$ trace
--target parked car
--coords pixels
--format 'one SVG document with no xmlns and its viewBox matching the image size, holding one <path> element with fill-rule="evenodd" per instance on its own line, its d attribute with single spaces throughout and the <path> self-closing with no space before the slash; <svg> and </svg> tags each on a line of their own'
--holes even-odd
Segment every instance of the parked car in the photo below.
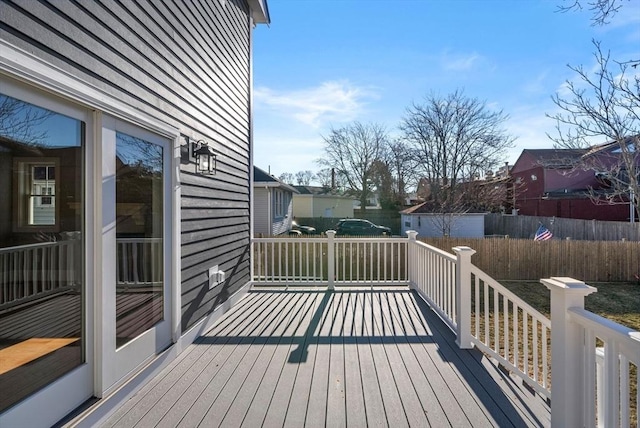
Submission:
<svg viewBox="0 0 640 428">
<path fill-rule="evenodd" d="M 316 228 L 315 228 L 311 226 L 299 225 L 297 222 L 293 221 L 292 224 L 291 231 L 290 229 L 290 234 L 295 234 L 295 232 L 299 232 L 296 234 L 301 234 L 312 235 L 317 233 Z"/>
<path fill-rule="evenodd" d="M 377 225 L 365 219 L 341 219 L 335 227 L 335 229 L 338 235 L 359 235 L 363 236 L 384 235 L 391 235 L 391 229 L 388 227 Z"/>
</svg>

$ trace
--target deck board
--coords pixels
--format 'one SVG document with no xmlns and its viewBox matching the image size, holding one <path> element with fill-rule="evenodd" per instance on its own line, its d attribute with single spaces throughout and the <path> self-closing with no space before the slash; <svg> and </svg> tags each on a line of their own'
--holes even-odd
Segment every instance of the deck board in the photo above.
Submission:
<svg viewBox="0 0 640 428">
<path fill-rule="evenodd" d="M 550 426 L 550 411 L 545 401 L 529 392 L 476 350 L 459 350 L 455 344 L 453 334 L 415 293 L 403 287 L 395 290 L 362 289 L 329 291 L 321 290 L 253 290 L 209 331 L 181 354 L 179 358 L 110 417 L 104 427 L 199 426 L 213 427 L 330 426 L 344 427 L 387 426 L 454 427 L 475 426 Z"/>
</svg>

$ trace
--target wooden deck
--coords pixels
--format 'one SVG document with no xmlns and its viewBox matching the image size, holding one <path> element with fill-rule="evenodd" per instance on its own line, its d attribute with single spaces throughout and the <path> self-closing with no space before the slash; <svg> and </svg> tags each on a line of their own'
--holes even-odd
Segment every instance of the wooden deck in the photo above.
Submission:
<svg viewBox="0 0 640 428">
<path fill-rule="evenodd" d="M 183 352 L 180 357 L 115 412 L 105 423 L 106 427 L 244 426 L 252 427 L 349 426 L 481 427 L 496 426 L 550 426 L 550 410 L 546 402 L 523 387 L 521 382 L 513 380 L 478 351 L 459 350 L 454 342 L 454 335 L 418 296 L 406 288 L 391 290 L 322 290 L 288 291 L 267 289 L 252 291 L 207 334 Z"/>
</svg>

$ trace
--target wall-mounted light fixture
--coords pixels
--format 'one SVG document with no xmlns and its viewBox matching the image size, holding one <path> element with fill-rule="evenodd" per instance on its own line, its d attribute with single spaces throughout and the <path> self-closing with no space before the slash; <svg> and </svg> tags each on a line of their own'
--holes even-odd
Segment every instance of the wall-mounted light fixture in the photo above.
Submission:
<svg viewBox="0 0 640 428">
<path fill-rule="evenodd" d="M 189 143 L 192 157 L 194 157 L 196 162 L 196 171 L 205 175 L 211 175 L 216 174 L 217 166 L 217 155 L 213 149 L 203 140 L 197 140 L 199 141 Z"/>
</svg>

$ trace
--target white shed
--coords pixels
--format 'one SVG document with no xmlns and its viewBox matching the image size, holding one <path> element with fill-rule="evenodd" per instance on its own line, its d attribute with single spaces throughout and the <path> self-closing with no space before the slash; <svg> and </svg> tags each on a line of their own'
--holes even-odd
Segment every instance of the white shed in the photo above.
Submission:
<svg viewBox="0 0 640 428">
<path fill-rule="evenodd" d="M 445 236 L 469 238 L 480 238 L 484 237 L 484 218 L 487 213 L 438 213 L 422 212 L 422 209 L 426 209 L 425 204 L 420 204 L 405 210 L 401 212 L 401 232 L 404 236 L 408 230 L 414 230 L 418 232 L 418 236 L 427 237 L 438 237 Z"/>
</svg>

